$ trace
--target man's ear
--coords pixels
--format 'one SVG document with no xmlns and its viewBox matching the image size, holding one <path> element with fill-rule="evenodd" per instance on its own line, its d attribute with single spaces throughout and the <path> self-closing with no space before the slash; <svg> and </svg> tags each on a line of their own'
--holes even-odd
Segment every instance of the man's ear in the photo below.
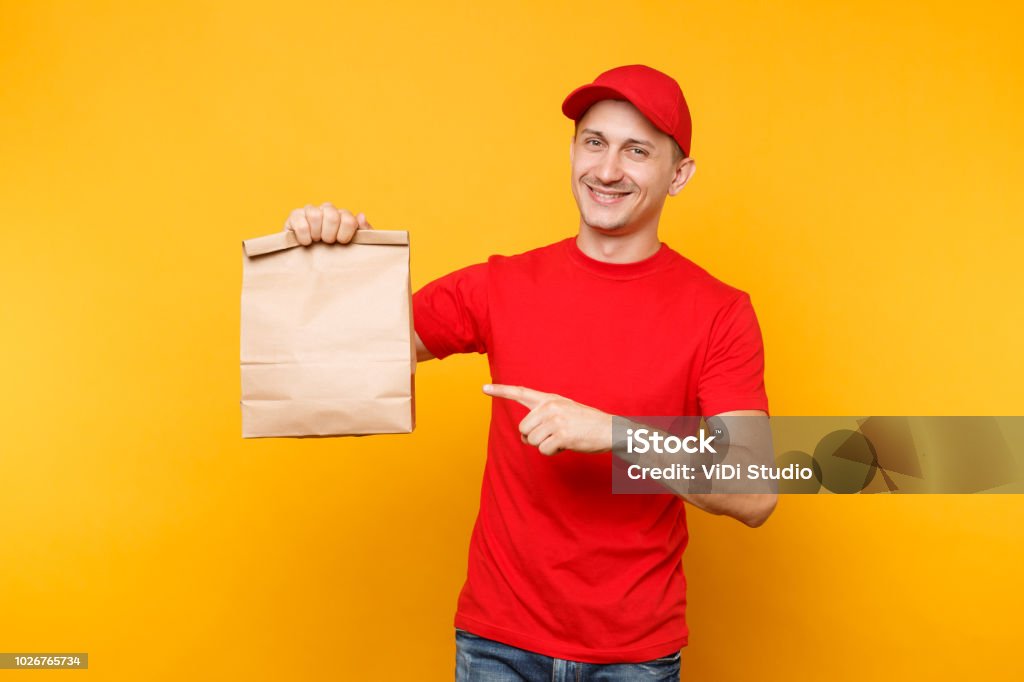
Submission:
<svg viewBox="0 0 1024 682">
<path fill-rule="evenodd" d="M 688 157 L 684 160 L 680 161 L 669 187 L 668 194 L 673 197 L 680 192 L 694 174 L 695 170 L 695 163 L 693 157 Z"/>
<path fill-rule="evenodd" d="M 575 133 L 571 138 L 570 143 L 570 164 L 572 164 L 574 160 L 574 154 L 576 135 L 575 137 Z"/>
</svg>

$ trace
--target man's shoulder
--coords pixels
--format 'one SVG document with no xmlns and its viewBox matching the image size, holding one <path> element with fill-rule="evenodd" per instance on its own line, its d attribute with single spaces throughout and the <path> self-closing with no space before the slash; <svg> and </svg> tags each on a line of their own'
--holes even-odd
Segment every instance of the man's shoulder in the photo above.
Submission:
<svg viewBox="0 0 1024 682">
<path fill-rule="evenodd" d="M 564 249 L 566 240 L 560 240 L 553 243 L 522 252 L 509 255 L 501 254 L 493 254 L 481 260 L 462 266 L 439 278 L 439 280 L 464 281 L 485 281 L 490 277 L 496 276 L 500 278 L 515 271 L 531 271 L 546 263 L 554 263 L 560 256 L 559 251 Z"/>
<path fill-rule="evenodd" d="M 567 237 L 553 242 L 516 253 L 504 254 L 494 254 L 488 257 L 486 261 L 487 265 L 492 268 L 499 268 L 503 271 L 518 270 L 526 270 L 533 271 L 546 265 L 561 263 L 561 259 L 565 258 L 566 243 L 573 237 Z"/>
<path fill-rule="evenodd" d="M 490 256 L 488 260 L 497 259 L 505 261 L 515 261 L 524 262 L 532 260 L 541 260 L 554 257 L 559 257 L 559 251 L 564 250 L 567 242 L 574 237 L 567 237 L 545 245 L 540 246 L 521 252 L 509 254 L 497 254 Z"/>
<path fill-rule="evenodd" d="M 724 281 L 711 273 L 703 267 L 665 244 L 672 256 L 671 264 L 668 269 L 674 277 L 678 278 L 680 284 L 692 289 L 697 294 L 711 302 L 724 303 L 730 302 L 748 295 L 745 291 Z"/>
</svg>

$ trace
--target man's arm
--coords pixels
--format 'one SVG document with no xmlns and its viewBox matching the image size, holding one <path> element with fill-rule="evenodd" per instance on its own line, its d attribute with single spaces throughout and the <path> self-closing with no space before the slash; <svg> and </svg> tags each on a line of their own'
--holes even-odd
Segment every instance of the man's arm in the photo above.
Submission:
<svg viewBox="0 0 1024 682">
<path fill-rule="evenodd" d="M 729 433 L 729 455 L 746 463 L 773 465 L 773 457 L 767 413 L 760 410 L 738 410 L 720 413 L 712 418 L 722 421 Z M 774 510 L 777 504 L 777 493 L 693 493 L 677 491 L 666 480 L 666 485 L 688 502 L 709 513 L 730 516 L 750 527 L 757 527 L 763 524 Z"/>
<path fill-rule="evenodd" d="M 423 343 L 418 333 L 415 333 L 415 343 L 417 362 L 422 362 L 436 358 L 426 347 Z"/>
<path fill-rule="evenodd" d="M 722 462 L 736 466 L 744 472 L 750 464 L 757 466 L 774 466 L 774 456 L 767 413 L 760 410 L 739 410 L 723 412 L 706 419 L 710 428 L 720 427 L 728 434 L 727 439 L 719 441 L 726 449 L 720 453 Z M 707 483 L 698 477 L 699 484 L 695 485 L 686 479 L 657 479 L 659 483 L 691 504 L 709 513 L 730 516 L 750 527 L 759 527 L 770 516 L 777 503 L 777 495 L 770 484 L 771 492 L 694 492 L 692 488 Z M 627 463 L 656 469 L 668 468 L 684 460 L 696 471 L 700 471 L 696 457 L 682 458 L 678 455 L 648 451 L 643 454 L 630 453 L 625 447 L 619 447 L 612 451 Z M 751 484 L 741 477 L 733 481 L 718 482 L 717 488 L 749 489 Z M 647 425 L 637 424 L 643 428 Z M 658 429 L 647 429 L 652 432 Z"/>
<path fill-rule="evenodd" d="M 484 385 L 484 392 L 490 396 L 514 400 L 531 410 L 519 425 L 523 442 L 536 446 L 542 454 L 553 455 L 565 449 L 586 453 L 612 451 L 630 463 L 640 463 L 641 457 L 645 466 L 666 466 L 674 463 L 666 455 L 647 454 L 643 455 L 627 454 L 613 448 L 613 416 L 565 397 L 520 386 L 494 385 Z M 691 504 L 713 514 L 730 516 L 750 527 L 760 526 L 771 514 L 777 503 L 777 493 L 690 493 L 688 480 L 659 480 L 661 484 Z M 734 461 L 772 466 L 774 460 L 767 414 L 760 410 L 740 410 L 721 413 L 712 417 L 724 426 L 729 435 L 729 457 Z"/>
</svg>

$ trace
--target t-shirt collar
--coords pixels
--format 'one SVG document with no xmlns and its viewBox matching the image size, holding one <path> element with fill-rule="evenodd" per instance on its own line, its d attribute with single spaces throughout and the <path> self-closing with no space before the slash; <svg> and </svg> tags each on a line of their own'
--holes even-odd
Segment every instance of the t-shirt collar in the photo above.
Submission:
<svg viewBox="0 0 1024 682">
<path fill-rule="evenodd" d="M 577 236 L 567 238 L 563 242 L 563 247 L 568 257 L 575 265 L 601 277 L 616 279 L 631 279 L 644 276 L 661 269 L 671 257 L 671 250 L 666 242 L 661 242 L 658 251 L 646 258 L 639 261 L 624 263 L 612 263 L 595 259 L 582 252 L 577 243 Z"/>
</svg>

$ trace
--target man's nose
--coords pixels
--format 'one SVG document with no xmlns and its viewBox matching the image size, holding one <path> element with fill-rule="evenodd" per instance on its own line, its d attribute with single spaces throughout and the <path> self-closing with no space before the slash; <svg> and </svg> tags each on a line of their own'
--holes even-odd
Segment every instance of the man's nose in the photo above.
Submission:
<svg viewBox="0 0 1024 682">
<path fill-rule="evenodd" d="M 609 185 L 621 179 L 622 173 L 622 169 L 618 155 L 613 152 L 609 152 L 604 154 L 599 164 L 594 171 L 595 176 L 605 185 Z"/>
</svg>

